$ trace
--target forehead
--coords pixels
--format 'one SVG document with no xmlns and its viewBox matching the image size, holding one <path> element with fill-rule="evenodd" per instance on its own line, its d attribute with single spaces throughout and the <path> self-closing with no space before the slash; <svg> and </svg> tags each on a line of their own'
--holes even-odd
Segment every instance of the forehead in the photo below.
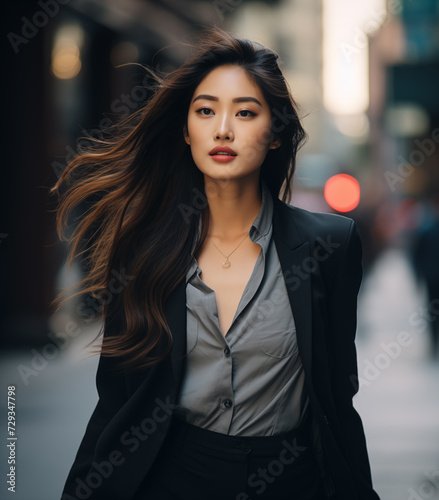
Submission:
<svg viewBox="0 0 439 500">
<path fill-rule="evenodd" d="M 252 96 L 259 98 L 261 101 L 264 100 L 263 95 L 258 85 L 254 82 L 243 68 L 235 65 L 223 65 L 214 69 L 204 77 L 194 92 L 194 97 L 198 94 L 203 93 L 225 98 L 229 97 Z"/>
</svg>

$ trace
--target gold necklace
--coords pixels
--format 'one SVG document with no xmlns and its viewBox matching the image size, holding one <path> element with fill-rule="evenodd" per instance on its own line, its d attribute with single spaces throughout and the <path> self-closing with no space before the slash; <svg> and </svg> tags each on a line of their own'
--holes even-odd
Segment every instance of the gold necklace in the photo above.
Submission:
<svg viewBox="0 0 439 500">
<path fill-rule="evenodd" d="M 222 264 L 223 269 L 224 268 L 228 268 L 231 266 L 231 262 L 229 261 L 229 257 L 235 252 L 244 241 L 247 238 L 248 234 L 244 237 L 244 238 L 239 244 L 232 252 L 227 255 L 222 252 L 215 244 L 212 240 L 212 243 L 222 255 L 226 258 Z"/>
</svg>

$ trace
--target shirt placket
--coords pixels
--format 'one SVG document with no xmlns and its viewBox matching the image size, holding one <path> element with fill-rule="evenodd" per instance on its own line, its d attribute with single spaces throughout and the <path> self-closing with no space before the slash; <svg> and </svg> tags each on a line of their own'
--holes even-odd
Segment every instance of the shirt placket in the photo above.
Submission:
<svg viewBox="0 0 439 500">
<path fill-rule="evenodd" d="M 213 311 L 215 329 L 213 333 L 217 341 L 217 352 L 223 359 L 221 374 L 218 381 L 218 410 L 220 414 L 220 425 L 218 431 L 227 434 L 229 431 L 232 423 L 234 403 L 233 380 L 232 381 L 233 367 L 233 360 L 231 348 L 227 340 L 220 329 L 216 299 L 214 291 L 207 287 L 198 276 L 201 286 L 209 290 L 207 296 L 208 304 L 207 311 Z"/>
</svg>

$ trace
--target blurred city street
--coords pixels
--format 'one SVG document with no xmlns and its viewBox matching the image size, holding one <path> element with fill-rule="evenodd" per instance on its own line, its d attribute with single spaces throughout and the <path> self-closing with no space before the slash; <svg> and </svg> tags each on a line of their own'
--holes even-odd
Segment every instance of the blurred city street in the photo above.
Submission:
<svg viewBox="0 0 439 500">
<path fill-rule="evenodd" d="M 383 500 L 439 499 L 439 363 L 429 359 L 429 338 L 421 328 L 410 326 L 409 317 L 423 306 L 423 294 L 416 286 L 404 254 L 397 250 L 387 250 L 377 261 L 363 285 L 360 293 L 358 338 L 357 342 L 359 373 L 361 388 L 354 401 L 363 418 L 368 444 L 375 487 Z M 32 356 L 39 351 L 18 353 L 1 358 L 2 375 L 7 384 L 16 386 L 17 408 L 17 500 L 59 500 L 62 486 L 97 398 L 95 387 L 96 356 L 88 357 L 83 348 L 98 332 L 98 324 L 78 337 L 71 339 L 69 345 L 44 367 L 33 372 L 26 371 L 23 366 L 31 367 Z M 2 449 L 2 467 L 4 467 L 6 450 Z M 398 338 L 405 341 L 397 348 Z M 408 333 L 399 337 L 399 332 Z"/>
<path fill-rule="evenodd" d="M 0 413 L 3 429 L 0 457 L 0 497 L 21 500 L 60 500 L 62 488 L 98 398 L 94 380 L 99 357 L 87 347 L 101 330 L 96 312 L 124 289 L 100 281 L 101 271 L 110 269 L 110 256 L 134 254 L 159 269 L 165 266 L 134 250 L 156 248 L 145 237 L 160 241 L 148 228 L 156 225 L 146 207 L 155 207 L 156 194 L 170 204 L 189 192 L 172 196 L 153 182 L 183 172 L 194 190 L 198 164 L 191 162 L 183 136 L 191 95 L 202 75 L 184 80 L 191 83 L 169 109 L 156 97 L 174 86 L 172 76 L 201 46 L 200 30 L 214 26 L 274 51 L 308 139 L 294 152 L 290 203 L 302 209 L 348 216 L 355 221 L 362 237 L 365 273 L 358 301 L 357 353 L 359 392 L 353 401 L 363 420 L 375 489 L 383 500 L 439 500 L 439 352 L 433 353 L 429 329 L 435 322 L 439 349 L 439 8 L 438 0 L 227 0 L 219 2 L 210 0 L 17 0 L 8 3 L 5 27 L 7 77 L 3 82 L 6 110 L 2 171 L 4 217 L 0 229 L 0 369 L 3 393 Z M 54 313 L 59 300 L 90 273 L 103 297 L 95 297 L 89 290 Z M 272 137 L 291 129 L 291 116 L 285 107 L 270 104 Z M 170 168 L 154 148 L 163 144 L 178 166 Z M 16 460 L 16 493 L 8 491 L 7 474 Z M 180 247 L 181 235 L 169 233 L 168 251 Z M 170 118 L 166 126 L 149 120 L 156 101 L 160 104 L 151 116 Z M 188 207 L 199 215 L 200 199 L 197 195 Z M 16 395 L 9 407 L 16 415 L 8 415 L 7 393 Z M 131 258 L 110 270 L 130 268 Z M 76 233 L 92 213 L 91 225 Z M 287 152 L 292 136 L 280 143 Z M 264 84 L 262 94 L 277 86 Z M 16 417 L 16 436 L 9 434 Z M 128 152 L 131 137 L 138 143 Z M 67 206 L 59 203 L 68 191 Z M 138 161 L 139 176 L 131 177 Z M 160 176 L 148 172 L 157 166 Z M 220 85 L 236 92 L 235 85 Z M 168 226 L 182 228 L 179 221 Z"/>
<path fill-rule="evenodd" d="M 427 498 L 439 499 L 439 361 L 431 359 L 428 332 L 419 326 L 411 327 L 409 318 L 425 306 L 424 294 L 417 288 L 410 268 L 403 254 L 396 250 L 388 250 L 378 259 L 371 273 L 364 282 L 361 290 L 358 315 L 359 323 L 357 344 L 360 391 L 354 400 L 356 407 L 362 416 L 367 438 L 374 484 L 376 489 L 383 500 L 417 500 Z M 398 336 L 402 332 L 408 332 L 406 345 L 396 347 Z"/>
</svg>

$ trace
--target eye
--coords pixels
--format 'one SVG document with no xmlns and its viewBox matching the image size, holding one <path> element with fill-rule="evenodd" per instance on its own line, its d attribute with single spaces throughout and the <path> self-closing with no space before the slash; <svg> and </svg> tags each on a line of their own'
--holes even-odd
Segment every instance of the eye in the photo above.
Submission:
<svg viewBox="0 0 439 500">
<path fill-rule="evenodd" d="M 249 110 L 242 110 L 237 114 L 241 116 L 241 117 L 245 117 L 256 116 L 256 113 L 253 112 Z"/>
<path fill-rule="evenodd" d="M 213 112 L 210 108 L 200 108 L 195 112 L 203 116 L 208 116 L 214 113 Z"/>
</svg>

